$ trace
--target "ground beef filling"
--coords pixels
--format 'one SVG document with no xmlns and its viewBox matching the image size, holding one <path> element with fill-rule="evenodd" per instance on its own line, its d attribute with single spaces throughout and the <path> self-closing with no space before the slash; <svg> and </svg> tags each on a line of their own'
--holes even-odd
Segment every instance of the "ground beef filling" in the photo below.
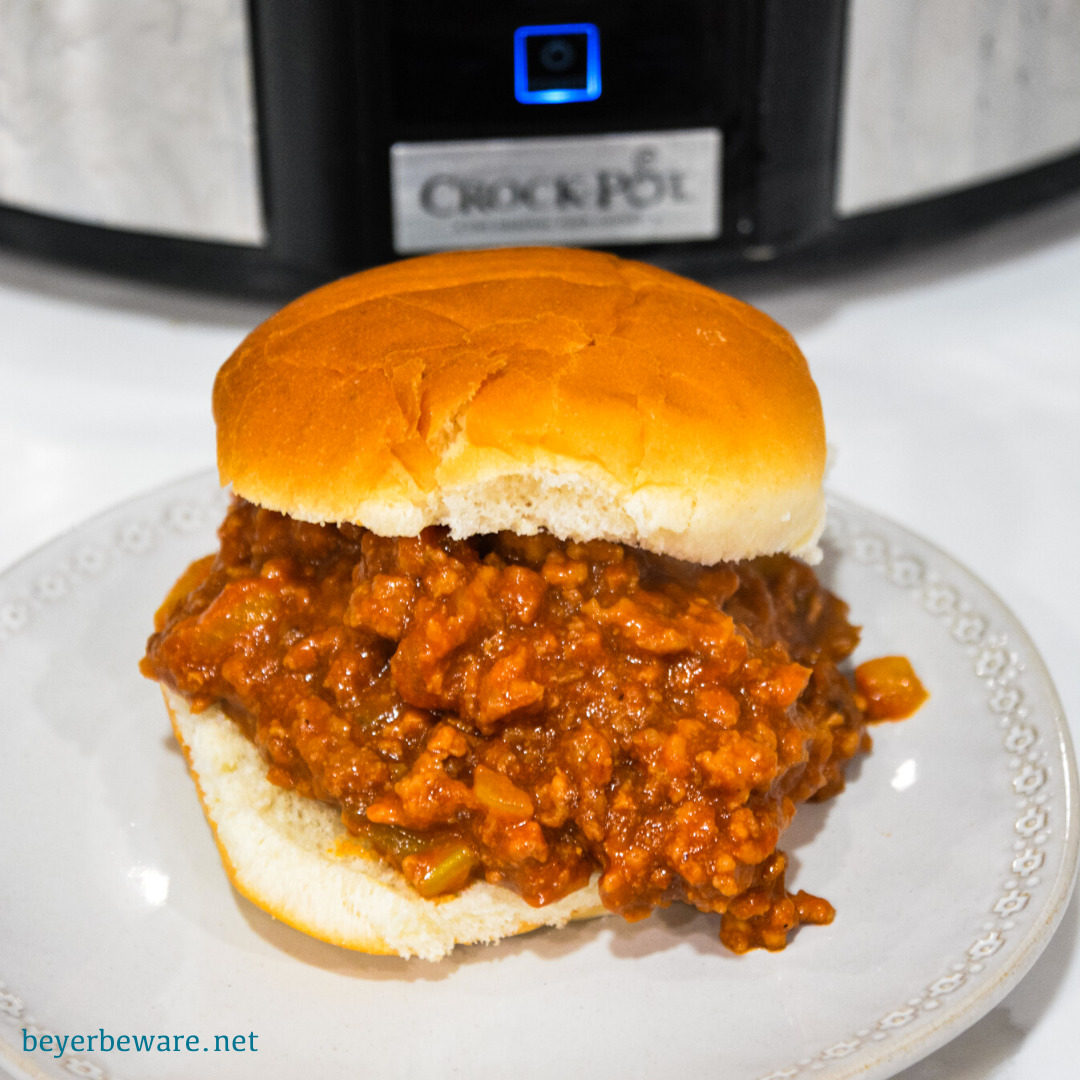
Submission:
<svg viewBox="0 0 1080 1080">
<path fill-rule="evenodd" d="M 510 887 L 535 906 L 551 902 L 584 885 L 595 872 L 604 905 L 632 920 L 678 899 L 721 915 L 721 938 L 731 949 L 781 948 L 794 925 L 831 921 L 831 905 L 805 893 L 787 894 L 778 839 L 800 800 L 828 797 L 843 788 L 843 764 L 868 744 L 861 699 L 837 667 L 858 641 L 843 603 L 823 589 L 809 567 L 783 556 L 704 568 L 603 541 L 579 543 L 503 534 L 459 541 L 434 528 L 414 538 L 382 538 L 355 526 L 308 525 L 237 500 L 220 528 L 221 552 L 193 564 L 160 610 L 142 670 L 184 694 L 196 710 L 220 703 L 264 752 L 271 782 L 340 806 L 346 828 L 395 864 L 424 897 L 456 891 L 477 877 Z"/>
</svg>

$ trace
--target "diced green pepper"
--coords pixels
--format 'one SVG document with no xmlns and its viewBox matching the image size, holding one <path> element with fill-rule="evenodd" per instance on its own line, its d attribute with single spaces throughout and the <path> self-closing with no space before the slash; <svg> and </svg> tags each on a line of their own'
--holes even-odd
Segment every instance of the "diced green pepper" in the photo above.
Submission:
<svg viewBox="0 0 1080 1080">
<path fill-rule="evenodd" d="M 472 847 L 463 839 L 451 839 L 422 854 L 406 856 L 402 863 L 402 869 L 406 877 L 421 896 L 428 898 L 460 890 L 466 885 L 479 861 Z"/>
<path fill-rule="evenodd" d="M 400 859 L 406 856 L 419 854 L 431 848 L 438 841 L 430 837 L 398 826 L 368 822 L 364 826 L 363 831 L 381 852 L 395 856 Z"/>
</svg>

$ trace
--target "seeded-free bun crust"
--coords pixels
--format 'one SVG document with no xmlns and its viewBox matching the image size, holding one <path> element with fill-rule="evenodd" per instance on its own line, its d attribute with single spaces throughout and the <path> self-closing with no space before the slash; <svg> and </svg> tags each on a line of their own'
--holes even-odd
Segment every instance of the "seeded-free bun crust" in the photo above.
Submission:
<svg viewBox="0 0 1080 1080">
<path fill-rule="evenodd" d="M 561 926 L 572 920 L 605 914 L 595 883 L 551 905 L 534 909 L 509 890 L 478 881 L 457 895 L 434 901 L 421 898 L 395 869 L 365 851 L 345 830 L 338 812 L 327 805 L 273 785 L 266 778 L 266 764 L 251 741 L 218 708 L 193 714 L 182 697 L 162 686 L 176 737 L 186 758 L 227 874 L 235 888 L 253 903 L 286 924 L 320 940 L 365 953 L 437 960 L 449 954 L 456 944 L 490 942 L 544 926 Z"/>
<path fill-rule="evenodd" d="M 803 357 L 791 337 L 768 317 L 732 298 L 657 268 L 604 254 L 564 249 L 528 248 L 430 255 L 367 271 L 325 286 L 293 302 L 253 332 L 220 370 L 214 392 L 220 477 L 245 499 L 307 521 L 357 522 L 383 535 L 414 535 L 429 524 L 447 524 L 456 537 L 509 529 L 525 535 L 542 529 L 567 539 L 607 538 L 706 564 L 783 550 L 815 562 L 823 519 L 824 432 L 819 398 Z"/>
</svg>

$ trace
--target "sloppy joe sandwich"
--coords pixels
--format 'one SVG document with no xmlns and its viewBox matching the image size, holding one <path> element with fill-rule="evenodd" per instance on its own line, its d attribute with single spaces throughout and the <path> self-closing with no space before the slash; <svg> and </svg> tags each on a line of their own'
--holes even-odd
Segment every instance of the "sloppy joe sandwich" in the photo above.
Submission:
<svg viewBox="0 0 1080 1080">
<path fill-rule="evenodd" d="M 839 793 L 845 763 L 868 745 L 867 720 L 910 711 L 922 692 L 902 660 L 869 670 L 858 690 L 840 668 L 858 641 L 844 606 L 814 576 L 823 521 L 824 431 L 818 393 L 795 341 L 764 314 L 701 285 L 647 265 L 585 251 L 533 248 L 431 255 L 360 273 L 302 296 L 254 331 L 219 371 L 213 393 L 220 477 L 234 492 L 216 553 L 192 564 L 159 609 L 142 670 L 160 683 L 229 876 L 238 891 L 283 921 L 316 937 L 361 951 L 439 958 L 455 947 L 611 911 L 635 920 L 676 901 L 716 914 L 720 938 L 733 950 L 783 947 L 792 928 L 834 917 L 826 900 L 788 889 L 779 838 L 801 802 Z"/>
</svg>

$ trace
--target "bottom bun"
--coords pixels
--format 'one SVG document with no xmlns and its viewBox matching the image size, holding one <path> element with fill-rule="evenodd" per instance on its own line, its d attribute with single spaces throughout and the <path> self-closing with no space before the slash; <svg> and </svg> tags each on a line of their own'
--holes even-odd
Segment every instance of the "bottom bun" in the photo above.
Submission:
<svg viewBox="0 0 1080 1080">
<path fill-rule="evenodd" d="M 229 879 L 242 895 L 280 921 L 317 939 L 365 953 L 437 960 L 448 955 L 456 944 L 488 943 L 544 926 L 562 926 L 570 921 L 609 913 L 601 904 L 595 882 L 553 904 L 535 909 L 510 890 L 478 881 L 458 894 L 430 901 L 419 896 L 395 870 L 348 833 L 333 807 L 272 784 L 266 777 L 266 765 L 256 747 L 232 720 L 216 707 L 194 714 L 180 695 L 162 687 L 174 732 L 188 763 Z"/>
</svg>

